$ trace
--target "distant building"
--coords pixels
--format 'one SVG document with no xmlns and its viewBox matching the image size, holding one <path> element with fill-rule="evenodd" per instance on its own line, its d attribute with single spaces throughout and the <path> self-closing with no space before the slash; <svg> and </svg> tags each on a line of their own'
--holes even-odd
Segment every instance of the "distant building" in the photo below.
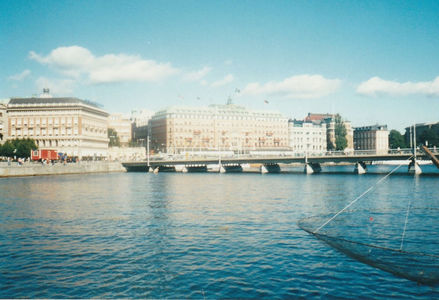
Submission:
<svg viewBox="0 0 439 300">
<path fill-rule="evenodd" d="M 426 130 L 432 130 L 437 134 L 435 135 L 439 136 L 439 122 L 427 122 L 425 123 L 419 123 L 415 125 L 416 127 L 416 139 L 417 143 L 415 144 L 419 144 L 421 142 L 421 138 L 423 134 Z M 405 137 L 406 143 L 411 149 L 413 146 L 413 134 L 414 130 L 413 126 L 411 126 L 405 128 Z"/>
<path fill-rule="evenodd" d="M 294 152 L 312 154 L 320 154 L 326 152 L 327 146 L 327 129 L 325 123 L 317 124 L 310 121 L 289 120 L 289 146 Z"/>
<path fill-rule="evenodd" d="M 131 112 L 132 130 L 132 141 L 139 145 L 145 146 L 147 142 L 148 132 L 148 125 L 149 121 L 154 114 L 154 112 L 147 110 L 142 110 L 144 109 L 140 110 L 134 110 Z"/>
<path fill-rule="evenodd" d="M 109 118 L 108 119 L 108 128 L 114 129 L 117 133 L 118 138 L 119 136 L 120 146 L 125 147 L 129 146 L 129 142 L 131 141 L 132 132 L 132 128 L 131 121 L 129 117 L 125 115 L 120 113 L 115 113 L 117 114 L 110 114 Z"/>
<path fill-rule="evenodd" d="M 201 151 L 222 150 L 239 151 L 262 150 L 283 150 L 288 148 L 288 119 L 277 112 L 251 110 L 230 103 L 226 105 L 212 105 L 208 107 L 171 107 L 156 113 L 150 120 L 151 146 L 156 151 L 172 153 L 178 153 L 186 151 Z"/>
<path fill-rule="evenodd" d="M 374 125 L 368 126 L 358 127 L 354 128 L 354 140 L 355 150 L 372 150 L 378 153 L 387 153 L 389 148 L 389 132 L 386 125 Z"/>
<path fill-rule="evenodd" d="M 3 144 L 6 139 L 8 135 L 8 133 L 7 128 L 8 130 L 7 121 L 7 105 L 3 103 L 0 102 L 0 144 Z"/>
<path fill-rule="evenodd" d="M 305 119 L 306 122 L 312 122 L 316 124 L 322 124 L 322 123 L 326 124 L 327 134 L 327 150 L 331 149 L 331 146 L 336 147 L 335 124 L 335 114 L 327 114 L 329 113 L 324 114 L 308 113 L 308 115 Z M 343 120 L 346 130 L 346 134 L 347 146 L 344 151 L 353 151 L 354 147 L 353 136 L 353 130 L 350 121 Z"/>
<path fill-rule="evenodd" d="M 132 110 L 131 113 L 131 120 L 137 127 L 146 126 L 147 126 L 149 121 L 154 114 L 154 112 L 149 110 L 143 109 L 139 109 L 135 110 Z"/>
<path fill-rule="evenodd" d="M 80 158 L 97 158 L 106 157 L 108 149 L 107 126 L 108 113 L 101 109 L 97 104 L 76 98 L 52 98 L 49 93 L 48 89 L 45 89 L 43 94 L 39 97 L 25 98 L 11 98 L 7 106 L 9 139 L 22 138 L 33 138 L 40 149 L 52 149 L 70 156 L 76 156 Z"/>
</svg>

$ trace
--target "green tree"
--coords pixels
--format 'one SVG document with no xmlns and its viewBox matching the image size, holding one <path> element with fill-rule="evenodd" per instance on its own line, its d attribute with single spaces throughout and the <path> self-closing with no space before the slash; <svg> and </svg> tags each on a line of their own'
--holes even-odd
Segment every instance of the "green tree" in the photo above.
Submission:
<svg viewBox="0 0 439 300">
<path fill-rule="evenodd" d="M 347 146 L 347 141 L 346 137 L 347 133 L 345 125 L 340 115 L 338 114 L 334 117 L 335 123 L 335 149 L 338 150 L 344 150 Z"/>
<path fill-rule="evenodd" d="M 404 148 L 408 148 L 407 147 L 404 136 L 398 131 L 393 129 L 393 130 L 390 131 L 389 136 L 389 145 L 390 149 Z"/>
<path fill-rule="evenodd" d="M 116 131 L 112 128 L 108 128 L 108 132 L 109 144 L 110 147 L 120 147 L 120 140 Z"/>
<path fill-rule="evenodd" d="M 6 141 L 0 148 L 0 156 L 9 157 L 13 157 L 14 153 L 14 147 L 11 142 L 12 141 Z"/>
<path fill-rule="evenodd" d="M 327 138 L 327 149 L 328 151 L 332 151 L 335 150 L 335 145 L 332 143 L 333 142 L 328 139 L 330 138 Z"/>
<path fill-rule="evenodd" d="M 435 130 L 431 129 L 433 128 L 429 128 L 422 132 L 422 133 L 419 138 L 419 142 L 423 144 L 427 144 L 428 141 L 428 146 L 439 146 L 439 137 Z"/>
<path fill-rule="evenodd" d="M 10 141 L 6 141 L 3 145 L 0 150 L 0 154 L 1 156 L 12 157 L 16 156 L 17 157 L 25 158 L 30 157 L 31 150 L 33 150 L 38 149 L 37 145 L 36 145 L 34 140 L 29 138 L 27 139 L 15 139 Z"/>
</svg>

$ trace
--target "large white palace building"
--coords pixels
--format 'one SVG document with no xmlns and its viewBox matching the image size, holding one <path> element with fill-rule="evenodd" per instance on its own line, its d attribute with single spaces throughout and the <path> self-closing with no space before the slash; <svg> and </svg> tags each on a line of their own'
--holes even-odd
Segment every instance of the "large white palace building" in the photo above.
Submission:
<svg viewBox="0 0 439 300">
<path fill-rule="evenodd" d="M 158 112 L 152 116 L 149 124 L 152 148 L 156 151 L 171 153 L 180 153 L 186 151 L 198 151 L 221 150 L 238 151 L 288 149 L 288 119 L 278 112 L 250 110 L 234 104 L 226 105 L 211 105 L 207 107 L 171 107 Z"/>
<path fill-rule="evenodd" d="M 40 149 L 52 149 L 70 156 L 76 156 L 80 158 L 89 157 L 107 157 L 108 151 L 107 123 L 109 114 L 94 103 L 76 98 L 53 98 L 48 94 L 48 90 L 45 90 L 42 96 L 29 98 L 11 98 L 7 106 L 8 122 L 8 139 L 33 138 Z"/>
</svg>

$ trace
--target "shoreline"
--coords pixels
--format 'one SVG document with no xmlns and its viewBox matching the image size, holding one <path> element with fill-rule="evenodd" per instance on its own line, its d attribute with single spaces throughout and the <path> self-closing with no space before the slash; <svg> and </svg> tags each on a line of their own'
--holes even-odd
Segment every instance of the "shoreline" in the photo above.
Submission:
<svg viewBox="0 0 439 300">
<path fill-rule="evenodd" d="M 57 175 L 78 174 L 104 173 L 121 172 L 127 172 L 120 162 L 93 161 L 93 162 L 70 163 L 65 164 L 57 163 L 53 165 L 43 165 L 40 163 L 25 163 L 21 165 L 14 163 L 7 165 L 7 163 L 0 163 L 0 178 L 18 177 L 37 176 Z"/>
</svg>

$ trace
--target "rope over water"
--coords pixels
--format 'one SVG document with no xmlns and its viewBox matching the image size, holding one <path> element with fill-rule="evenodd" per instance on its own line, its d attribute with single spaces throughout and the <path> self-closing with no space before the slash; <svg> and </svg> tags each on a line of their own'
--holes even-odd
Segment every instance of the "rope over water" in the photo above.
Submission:
<svg viewBox="0 0 439 300">
<path fill-rule="evenodd" d="M 402 163 L 392 170 L 386 175 L 375 183 L 375 184 L 370 187 L 359 196 L 352 201 L 328 220 L 315 230 L 311 233 L 315 234 L 319 231 L 343 212 L 355 203 L 362 198 L 372 190 L 389 176 L 397 170 L 404 164 Z M 413 156 L 411 156 L 406 160 L 410 160 Z M 408 219 L 408 211 L 407 213 L 407 217 Z M 404 234 L 405 232 L 405 226 L 404 228 Z M 402 248 L 402 243 L 401 246 Z M 407 219 L 406 220 L 407 223 Z"/>
</svg>

